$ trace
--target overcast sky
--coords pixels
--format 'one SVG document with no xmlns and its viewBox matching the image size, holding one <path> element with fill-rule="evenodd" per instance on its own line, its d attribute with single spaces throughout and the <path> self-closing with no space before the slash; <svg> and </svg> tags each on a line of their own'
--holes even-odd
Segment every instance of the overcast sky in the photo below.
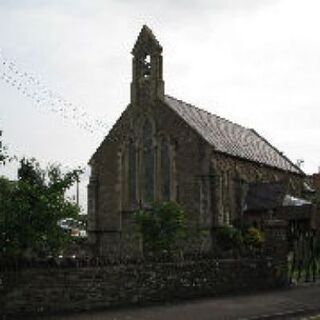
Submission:
<svg viewBox="0 0 320 320">
<path fill-rule="evenodd" d="M 129 90 L 131 78 L 131 50 L 143 24 L 147 24 L 154 32 L 163 47 L 165 88 L 166 93 L 257 131 L 295 162 L 299 159 L 305 160 L 302 169 L 307 173 L 317 172 L 320 165 L 320 36 L 320 2 L 316 0 L 180 0 L 173 1 L 125 0 L 0 0 L 0 46 L 2 55 L 16 63 L 21 69 L 38 76 L 52 89 L 74 104 L 80 106 L 95 117 L 102 119 L 111 127 L 129 102 Z M 21 95 L 17 89 L 0 80 L 0 125 L 3 130 L 3 141 L 13 153 L 35 157 L 44 163 L 57 161 L 67 166 L 85 165 L 103 137 L 102 133 L 92 134 L 76 126 L 75 122 L 50 111 L 48 105 L 37 106 L 33 100 Z M 86 196 L 82 187 L 82 202 Z M 10 168 L 4 172 L 10 175 Z"/>
</svg>

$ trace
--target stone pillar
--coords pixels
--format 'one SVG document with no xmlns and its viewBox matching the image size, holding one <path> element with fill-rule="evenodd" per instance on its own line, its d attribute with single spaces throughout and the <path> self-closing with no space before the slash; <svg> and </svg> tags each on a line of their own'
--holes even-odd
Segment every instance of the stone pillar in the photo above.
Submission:
<svg viewBox="0 0 320 320">
<path fill-rule="evenodd" d="M 287 234 L 287 221 L 283 220 L 268 220 L 265 225 L 265 253 L 267 258 L 271 258 L 271 263 L 274 270 L 275 284 L 278 285 L 284 285 L 288 284 L 288 259 L 287 261 L 289 246 Z"/>
</svg>

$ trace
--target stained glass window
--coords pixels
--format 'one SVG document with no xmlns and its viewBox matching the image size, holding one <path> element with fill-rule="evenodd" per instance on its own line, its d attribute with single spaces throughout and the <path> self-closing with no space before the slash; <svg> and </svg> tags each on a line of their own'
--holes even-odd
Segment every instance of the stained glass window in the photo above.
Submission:
<svg viewBox="0 0 320 320">
<path fill-rule="evenodd" d="M 136 150 L 135 143 L 134 139 L 129 140 L 128 151 L 128 168 L 129 166 L 128 175 L 128 183 L 129 189 L 128 187 L 129 197 L 129 204 L 133 206 L 136 205 L 137 201 L 136 182 L 136 167 L 137 169 Z"/>
<path fill-rule="evenodd" d="M 169 201 L 170 199 L 171 170 L 170 148 L 169 142 L 165 139 L 162 139 L 161 144 L 160 150 L 161 154 L 161 179 L 161 195 L 162 201 Z"/>
<path fill-rule="evenodd" d="M 150 203 L 154 201 L 154 183 L 154 159 L 153 136 L 153 128 L 151 122 L 148 120 L 146 120 L 143 126 L 142 137 L 142 147 L 143 145 L 142 154 L 142 183 L 143 199 L 145 203 Z"/>
</svg>

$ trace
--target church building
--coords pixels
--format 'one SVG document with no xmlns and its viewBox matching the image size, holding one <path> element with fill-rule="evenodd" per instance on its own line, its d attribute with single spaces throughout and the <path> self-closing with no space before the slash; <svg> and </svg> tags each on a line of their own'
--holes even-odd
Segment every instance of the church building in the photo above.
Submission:
<svg viewBox="0 0 320 320">
<path fill-rule="evenodd" d="M 304 173 L 286 157 L 253 129 L 246 128 L 166 94 L 162 70 L 163 66 L 162 48 L 152 32 L 147 26 L 143 27 L 132 50 L 132 68 L 131 101 L 96 151 L 90 159 L 91 175 L 88 187 L 88 228 L 89 240 L 98 255 L 107 255 L 112 253 L 131 254 L 139 249 L 134 236 L 133 213 L 140 209 L 148 209 L 153 202 L 173 201 L 179 203 L 186 213 L 188 222 L 208 232 L 209 238 L 213 236 L 215 229 L 226 224 L 231 224 L 243 215 L 246 184 L 261 182 L 283 182 L 289 194 L 300 196 L 303 188 Z"/>
</svg>

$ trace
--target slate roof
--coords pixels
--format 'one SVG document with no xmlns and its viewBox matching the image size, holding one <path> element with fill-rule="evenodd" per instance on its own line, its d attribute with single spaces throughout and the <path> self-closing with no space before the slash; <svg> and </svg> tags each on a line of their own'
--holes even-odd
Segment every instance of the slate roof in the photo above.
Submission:
<svg viewBox="0 0 320 320">
<path fill-rule="evenodd" d="M 283 170 L 305 175 L 301 170 L 253 129 L 249 129 L 203 110 L 177 99 L 170 96 L 166 95 L 164 100 L 167 105 L 172 109 L 194 129 L 211 145 L 218 151 L 229 155 L 241 158 L 263 164 Z"/>
</svg>

